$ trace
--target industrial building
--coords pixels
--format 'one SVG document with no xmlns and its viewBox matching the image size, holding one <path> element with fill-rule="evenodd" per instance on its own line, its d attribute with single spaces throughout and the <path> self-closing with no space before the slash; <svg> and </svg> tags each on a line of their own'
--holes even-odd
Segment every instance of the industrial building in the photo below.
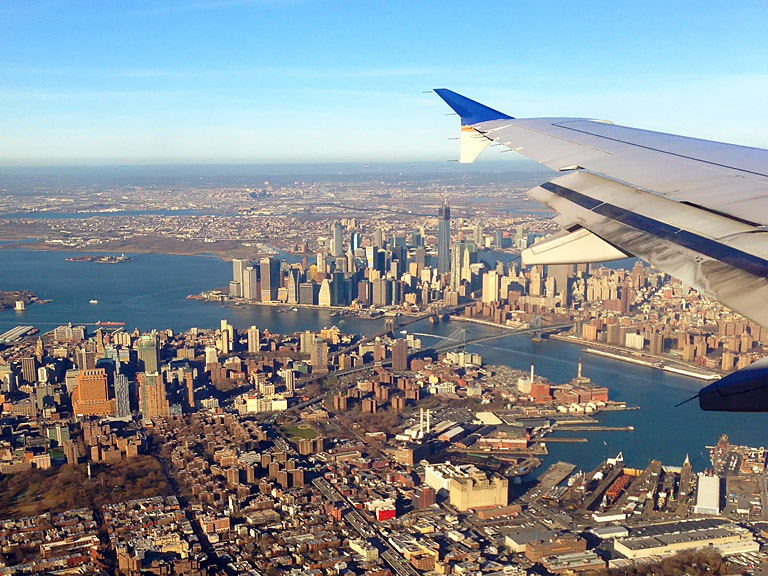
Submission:
<svg viewBox="0 0 768 576">
<path fill-rule="evenodd" d="M 425 467 L 425 483 L 433 488 L 439 497 L 449 497 L 450 504 L 459 510 L 464 511 L 474 508 L 481 508 L 495 506 L 508 506 L 508 479 L 497 475 L 490 477 L 473 465 L 454 465 L 448 462 L 439 464 L 430 464 Z"/>
<path fill-rule="evenodd" d="M 569 533 L 564 533 L 542 540 L 531 540 L 526 543 L 525 552 L 525 556 L 532 562 L 538 562 L 543 559 L 555 556 L 583 553 L 586 552 L 586 541 L 579 537 Z"/>
<path fill-rule="evenodd" d="M 451 477 L 449 496 L 450 504 L 460 511 L 466 511 L 470 509 L 497 506 L 508 506 L 508 479 L 497 475 L 489 477 L 483 472 L 473 466 L 467 466 L 466 475 Z"/>
<path fill-rule="evenodd" d="M 711 547 L 724 550 L 750 548 L 757 544 L 751 537 L 750 531 L 737 525 L 723 520 L 713 519 L 704 519 L 650 525 L 630 530 L 630 537 L 616 540 L 614 544 L 615 551 L 628 559 L 632 559 L 672 554 L 685 550 Z"/>
<path fill-rule="evenodd" d="M 696 497 L 696 503 L 694 507 L 694 513 L 701 514 L 716 515 L 720 513 L 720 478 L 717 476 L 710 476 L 700 475 L 698 479 L 698 487 Z"/>
</svg>

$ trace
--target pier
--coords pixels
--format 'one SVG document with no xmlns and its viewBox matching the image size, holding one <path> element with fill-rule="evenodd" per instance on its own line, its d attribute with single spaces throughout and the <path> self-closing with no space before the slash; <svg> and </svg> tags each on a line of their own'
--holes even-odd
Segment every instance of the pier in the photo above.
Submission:
<svg viewBox="0 0 768 576">
<path fill-rule="evenodd" d="M 564 462 L 557 462 L 549 467 L 539 478 L 539 483 L 543 493 L 558 485 L 562 482 L 575 470 L 576 466 L 572 464 Z"/>
<path fill-rule="evenodd" d="M 593 425 L 595 426 L 575 425 L 569 425 L 567 426 L 561 426 L 556 429 L 562 431 L 630 431 L 634 431 L 634 426 L 601 426 Z"/>
<path fill-rule="evenodd" d="M 539 439 L 539 442 L 548 443 L 588 443 L 588 438 L 571 438 L 565 437 L 557 438 L 551 437 L 547 438 Z"/>
</svg>

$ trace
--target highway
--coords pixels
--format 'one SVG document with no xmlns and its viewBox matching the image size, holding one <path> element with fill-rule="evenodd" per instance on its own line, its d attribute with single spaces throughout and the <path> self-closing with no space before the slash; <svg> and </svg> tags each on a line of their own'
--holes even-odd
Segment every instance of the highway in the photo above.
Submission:
<svg viewBox="0 0 768 576">
<path fill-rule="evenodd" d="M 323 478 L 317 478 L 311 482 L 330 502 L 343 502 L 342 517 L 359 533 L 361 537 L 369 541 L 379 552 L 380 557 L 385 560 L 398 576 L 418 576 L 418 572 L 386 541 L 386 537 L 380 533 L 377 527 L 371 525 L 360 513 L 355 510 L 347 498 L 342 495 L 336 488 Z"/>
<path fill-rule="evenodd" d="M 418 572 L 401 556 L 397 553 L 387 541 L 385 536 L 379 532 L 378 527 L 372 525 L 357 511 L 349 500 L 324 478 L 319 477 L 312 480 L 312 484 L 330 503 L 342 503 L 342 518 L 350 524 L 360 535 L 378 549 L 380 555 L 395 572 L 399 576 L 419 576 Z M 311 467 L 306 458 L 298 453 L 284 437 L 279 436 L 274 439 L 274 444 L 280 450 L 284 451 L 306 468 Z"/>
</svg>

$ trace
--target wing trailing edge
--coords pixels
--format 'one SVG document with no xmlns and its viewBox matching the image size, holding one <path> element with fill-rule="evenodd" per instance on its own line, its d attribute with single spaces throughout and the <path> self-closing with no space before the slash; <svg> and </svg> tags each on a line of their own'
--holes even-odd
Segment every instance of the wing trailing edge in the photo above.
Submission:
<svg viewBox="0 0 768 576">
<path fill-rule="evenodd" d="M 523 265 L 576 264 L 605 262 L 629 257 L 632 256 L 600 238 L 585 228 L 580 228 L 572 232 L 563 231 L 548 238 L 522 251 L 521 256 Z"/>
</svg>

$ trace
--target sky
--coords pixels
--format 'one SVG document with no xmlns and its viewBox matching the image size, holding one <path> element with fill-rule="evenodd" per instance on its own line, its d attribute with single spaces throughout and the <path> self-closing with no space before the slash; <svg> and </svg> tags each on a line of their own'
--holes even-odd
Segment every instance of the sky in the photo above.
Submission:
<svg viewBox="0 0 768 576">
<path fill-rule="evenodd" d="M 73 164 L 340 162 L 447 160 L 458 158 L 458 119 L 430 89 L 445 86 L 516 117 L 577 116 L 611 120 L 619 124 L 753 146 L 768 148 L 768 1 L 549 2 L 545 0 L 463 1 L 204 0 L 130 1 L 0 0 L 0 165 Z M 490 150 L 482 155 L 489 161 L 516 157 Z"/>
</svg>

